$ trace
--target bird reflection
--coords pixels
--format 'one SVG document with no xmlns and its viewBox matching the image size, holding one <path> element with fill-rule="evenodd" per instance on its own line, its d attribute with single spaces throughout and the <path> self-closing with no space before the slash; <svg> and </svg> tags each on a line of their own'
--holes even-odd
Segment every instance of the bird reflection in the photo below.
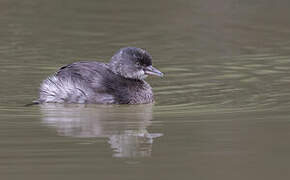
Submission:
<svg viewBox="0 0 290 180">
<path fill-rule="evenodd" d="M 160 133 L 149 133 L 146 128 L 152 123 L 152 104 L 132 106 L 104 105 L 65 104 L 44 104 L 40 106 L 42 114 L 42 119 L 44 124 L 55 127 L 58 135 L 76 137 L 99 137 L 108 138 L 108 142 L 113 150 L 113 157 L 147 157 L 151 155 L 153 139 L 163 135 Z"/>
</svg>

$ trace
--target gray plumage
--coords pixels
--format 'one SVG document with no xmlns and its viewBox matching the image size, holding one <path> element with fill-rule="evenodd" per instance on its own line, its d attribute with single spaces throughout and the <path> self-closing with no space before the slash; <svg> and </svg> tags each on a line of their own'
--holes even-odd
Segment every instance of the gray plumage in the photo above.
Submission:
<svg viewBox="0 0 290 180">
<path fill-rule="evenodd" d="M 147 52 L 139 48 L 129 47 L 127 48 L 123 48 L 114 55 L 109 63 L 91 62 L 87 61 L 74 63 L 61 68 L 53 75 L 44 80 L 40 88 L 40 96 L 38 100 L 39 103 L 86 103 L 109 104 L 135 104 L 150 103 L 154 101 L 152 89 L 150 85 L 144 81 L 148 74 L 162 76 L 163 74 L 152 66 L 152 58 Z"/>
</svg>

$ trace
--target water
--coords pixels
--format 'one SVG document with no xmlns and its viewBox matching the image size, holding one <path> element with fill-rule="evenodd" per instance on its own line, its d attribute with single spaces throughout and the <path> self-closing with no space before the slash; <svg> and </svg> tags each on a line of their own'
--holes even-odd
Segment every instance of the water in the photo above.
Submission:
<svg viewBox="0 0 290 180">
<path fill-rule="evenodd" d="M 191 1 L 187 0 L 175 1 L 89 1 L 0 0 L 0 7 L 0 175 L 1 179 L 125 179 L 289 179 L 290 131 L 290 70 L 290 2 L 285 0 L 273 1 L 246 0 L 242 1 Z M 164 79 L 152 78 L 148 79 L 154 90 L 157 102 L 153 105 L 128 106 L 124 105 L 46 105 L 27 107 L 22 106 L 37 98 L 39 85 L 43 79 L 54 72 L 61 66 L 75 61 L 86 60 L 108 61 L 117 50 L 125 46 L 134 46 L 147 49 L 154 58 L 154 65 L 166 74 Z"/>
</svg>

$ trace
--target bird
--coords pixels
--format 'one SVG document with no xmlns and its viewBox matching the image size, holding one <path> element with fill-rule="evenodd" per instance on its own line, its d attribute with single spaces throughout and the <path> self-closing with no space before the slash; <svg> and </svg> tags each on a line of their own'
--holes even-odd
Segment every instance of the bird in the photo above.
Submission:
<svg viewBox="0 0 290 180">
<path fill-rule="evenodd" d="M 152 58 L 150 54 L 143 49 L 134 47 L 125 47 L 116 52 L 108 63 L 92 61 L 82 61 L 73 63 L 62 67 L 55 73 L 44 80 L 41 84 L 39 90 L 39 98 L 35 101 L 33 101 L 34 104 L 55 103 L 67 103 L 90 104 L 146 104 L 155 102 L 151 86 L 144 79 L 149 75 L 153 75 L 163 77 L 163 73 L 154 67 L 152 65 Z"/>
</svg>

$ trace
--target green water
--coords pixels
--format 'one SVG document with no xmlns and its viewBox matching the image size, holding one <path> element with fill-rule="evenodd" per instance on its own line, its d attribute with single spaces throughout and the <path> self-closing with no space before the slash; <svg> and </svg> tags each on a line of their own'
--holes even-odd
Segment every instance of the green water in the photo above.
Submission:
<svg viewBox="0 0 290 180">
<path fill-rule="evenodd" d="M 247 0 L 219 1 L 201 0 L 161 1 L 121 1 L 31 0 L 0 0 L 0 179 L 101 179 L 108 180 L 195 179 L 199 180 L 218 179 L 227 180 L 264 179 L 290 179 L 290 30 L 290 2 L 286 0 L 270 1 Z M 60 66 L 81 60 L 108 61 L 117 50 L 125 46 L 134 46 L 144 48 L 153 56 L 153 64 L 165 74 L 164 78 L 149 78 L 148 82 L 153 86 L 156 104 L 131 106 L 125 105 L 70 105 L 52 104 L 28 107 L 22 106 L 37 98 L 39 85 L 43 79 L 57 70 Z"/>
</svg>

